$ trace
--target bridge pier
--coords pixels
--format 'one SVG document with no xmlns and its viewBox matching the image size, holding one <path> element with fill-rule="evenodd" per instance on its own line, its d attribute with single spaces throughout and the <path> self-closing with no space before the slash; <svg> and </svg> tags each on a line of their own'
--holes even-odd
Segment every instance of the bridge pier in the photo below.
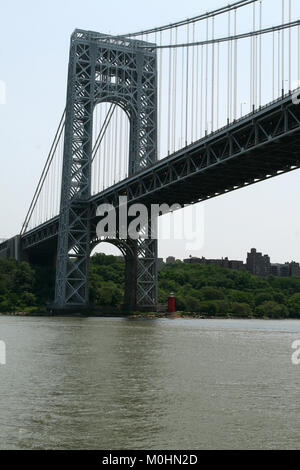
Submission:
<svg viewBox="0 0 300 470">
<path fill-rule="evenodd" d="M 137 302 L 136 298 L 137 292 L 137 244 L 135 243 L 131 248 L 131 250 L 127 250 L 125 257 L 125 288 L 123 310 L 127 312 L 133 311 L 137 309 Z"/>
</svg>

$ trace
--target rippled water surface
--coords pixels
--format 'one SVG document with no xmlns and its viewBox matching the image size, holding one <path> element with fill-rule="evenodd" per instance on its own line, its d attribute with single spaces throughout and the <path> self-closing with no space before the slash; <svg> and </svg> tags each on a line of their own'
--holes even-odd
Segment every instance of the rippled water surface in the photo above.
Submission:
<svg viewBox="0 0 300 470">
<path fill-rule="evenodd" d="M 294 366 L 291 361 L 293 341 L 300 340 L 300 321 L 164 320 L 153 321 L 89 318 L 30 318 L 0 317 L 0 339 L 7 343 L 7 365 L 0 367 L 0 449 L 220 449 L 300 449 L 300 366 Z"/>
</svg>

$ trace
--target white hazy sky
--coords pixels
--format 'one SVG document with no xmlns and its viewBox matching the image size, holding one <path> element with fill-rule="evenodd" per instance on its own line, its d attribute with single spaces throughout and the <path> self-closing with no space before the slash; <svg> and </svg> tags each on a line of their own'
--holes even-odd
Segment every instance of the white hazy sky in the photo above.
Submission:
<svg viewBox="0 0 300 470">
<path fill-rule="evenodd" d="M 0 238 L 7 238 L 19 232 L 43 166 L 62 112 L 65 105 L 66 84 L 70 35 L 75 28 L 88 29 L 111 34 L 119 34 L 159 25 L 186 18 L 228 3 L 223 0 L 198 1 L 156 0 L 149 2 L 134 0 L 108 2 L 99 0 L 25 0 L 0 0 L 0 80 L 6 84 L 6 105 L 0 105 L 0 215 Z M 300 191 L 300 174 L 298 170 L 292 173 L 215 199 L 202 205 L 203 227 L 201 231 L 202 244 L 193 252 L 184 242 L 161 241 L 159 246 L 160 256 L 165 257 L 172 255 L 182 258 L 190 255 L 212 257 L 228 256 L 235 259 L 245 259 L 246 253 L 252 246 L 268 254 L 275 263 L 294 259 L 300 261 L 300 220 L 299 215 Z M 267 23 L 272 23 L 270 16 Z"/>
</svg>

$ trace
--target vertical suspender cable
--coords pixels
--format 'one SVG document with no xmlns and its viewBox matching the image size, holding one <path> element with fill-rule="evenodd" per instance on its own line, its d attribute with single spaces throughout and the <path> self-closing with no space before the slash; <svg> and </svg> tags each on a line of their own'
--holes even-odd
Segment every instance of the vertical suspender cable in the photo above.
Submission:
<svg viewBox="0 0 300 470">
<path fill-rule="evenodd" d="M 229 106 L 230 123 L 232 120 L 232 102 L 233 84 L 232 80 L 233 76 L 233 59 L 232 55 L 233 49 L 233 43 L 231 39 L 229 42 L 230 58 L 230 62 L 229 60 L 230 66 L 229 68 L 230 72 L 230 78 L 229 97 L 229 102 L 230 108 Z M 231 27 L 231 20 L 230 22 L 230 29 Z"/>
<path fill-rule="evenodd" d="M 170 154 L 171 140 L 171 92 L 172 86 L 171 88 L 172 82 L 172 48 L 170 48 L 169 51 L 169 73 L 168 82 L 169 87 L 168 92 L 168 150 L 167 148 L 168 155 Z M 172 46 L 172 29 L 170 29 L 170 43 Z"/>
<path fill-rule="evenodd" d="M 235 40 L 234 43 L 234 120 L 238 119 L 237 118 L 237 40 Z M 236 37 L 237 31 L 237 11 L 235 8 L 234 15 L 234 34 Z"/>
<path fill-rule="evenodd" d="M 292 31 L 290 27 L 289 30 L 289 92 L 291 91 L 292 85 L 291 80 L 292 82 L 292 58 L 291 60 L 292 54 L 292 36 L 291 38 Z M 291 22 L 292 11 L 291 0 L 289 0 L 289 22 Z"/>
<path fill-rule="evenodd" d="M 196 99 L 195 97 L 196 105 L 196 112 L 195 121 L 196 121 L 195 125 L 196 141 L 199 137 L 199 123 L 198 119 L 199 115 L 199 46 L 197 46 L 196 55 Z"/>
<path fill-rule="evenodd" d="M 108 127 L 109 139 L 109 147 L 108 151 L 109 159 L 109 179 L 108 183 L 110 187 L 112 184 L 112 174 L 113 156 L 113 124 L 112 120 L 111 120 Z"/>
<path fill-rule="evenodd" d="M 214 91 L 215 85 L 215 45 L 213 42 L 212 47 L 212 77 L 211 104 L 211 130 L 213 133 L 214 129 L 214 113 L 215 95 L 214 97 L 215 89 Z M 212 39 L 214 39 L 215 29 L 215 20 L 213 16 L 212 21 Z"/>
<path fill-rule="evenodd" d="M 106 151 L 106 147 L 107 133 L 105 132 L 103 140 L 103 149 L 101 153 L 102 153 L 103 158 L 103 175 L 101 183 L 102 183 L 102 190 L 104 190 L 106 185 L 106 176 L 107 168 Z"/>
<path fill-rule="evenodd" d="M 230 81 L 231 77 L 230 66 L 230 41 L 228 41 L 228 68 L 227 87 L 227 121 L 228 125 L 230 121 Z M 230 37 L 231 27 L 231 15 L 229 10 L 228 15 L 228 37 Z"/>
<path fill-rule="evenodd" d="M 51 165 L 51 169 L 49 177 L 50 179 L 50 190 L 51 196 L 50 213 L 50 218 L 53 218 L 54 214 L 54 176 L 55 160 L 57 155 L 55 155 Z"/>
<path fill-rule="evenodd" d="M 124 162 L 125 160 L 127 164 L 128 165 L 124 167 L 124 174 L 125 178 L 127 178 L 128 172 L 128 167 L 129 161 L 128 163 L 129 153 L 129 121 L 126 117 L 125 122 L 125 146 L 127 159 L 124 158 Z"/>
<path fill-rule="evenodd" d="M 114 183 L 116 183 L 117 173 L 117 169 L 118 151 L 118 113 L 118 107 L 115 114 L 115 129 L 114 148 Z"/>
<path fill-rule="evenodd" d="M 100 189 L 101 183 L 101 179 L 103 179 L 103 175 L 101 170 L 101 166 L 103 166 L 103 158 L 101 158 L 101 154 L 103 154 L 103 148 L 100 148 L 98 154 L 98 170 L 97 185 L 96 190 L 99 191 Z M 99 108 L 99 124 L 102 128 L 103 109 L 103 105 L 100 105 Z"/>
<path fill-rule="evenodd" d="M 46 209 L 43 218 L 43 222 L 45 222 L 49 217 L 49 193 L 50 195 L 49 186 L 49 173 L 48 171 L 47 177 L 45 183 L 46 183 L 45 187 L 46 187 L 45 193 L 46 199 Z"/>
<path fill-rule="evenodd" d="M 107 167 L 108 171 L 107 178 L 107 183 L 106 181 L 107 186 L 110 186 L 111 184 L 110 178 L 111 172 L 111 129 L 110 122 L 107 129 L 108 138 L 107 141 Z"/>
<path fill-rule="evenodd" d="M 219 127 L 219 109 L 220 105 L 219 103 L 220 95 L 219 91 L 220 81 L 220 45 L 218 42 L 217 49 L 217 97 L 216 95 L 217 101 L 217 130 Z"/>
<path fill-rule="evenodd" d="M 272 37 L 272 93 L 273 101 L 275 98 L 275 33 L 273 30 Z"/>
<path fill-rule="evenodd" d="M 102 147 L 101 147 L 98 152 L 98 163 L 97 176 L 96 187 L 95 189 L 97 192 L 100 191 L 101 183 L 102 178 L 103 180 L 103 174 L 101 170 L 101 167 L 103 167 L 103 158 L 101 158 L 103 152 L 102 151 Z M 102 119 L 103 103 L 102 105 L 98 106 L 99 110 L 99 127 L 102 128 Z"/>
<path fill-rule="evenodd" d="M 52 182 L 51 186 L 52 196 L 52 218 L 54 217 L 55 213 L 55 192 L 56 182 L 55 173 L 57 154 L 57 150 L 56 153 L 53 163 L 52 161 Z"/>
<path fill-rule="evenodd" d="M 104 156 L 106 165 L 105 180 L 105 189 L 108 185 L 109 177 L 109 128 L 108 128 L 105 133 L 105 154 Z M 105 114 L 107 114 L 107 106 L 106 104 Z"/>
<path fill-rule="evenodd" d="M 194 140 L 194 128 L 195 124 L 194 119 L 194 104 L 195 106 L 194 99 L 194 91 L 195 71 L 195 47 L 192 47 L 192 96 L 191 101 L 192 99 L 192 104 L 191 117 L 192 115 L 191 124 L 191 142 L 195 141 Z M 193 40 L 193 44 L 195 41 L 195 23 L 193 23 L 193 34 L 192 36 Z"/>
<path fill-rule="evenodd" d="M 173 78 L 174 76 L 173 83 L 173 107 L 174 105 L 173 114 L 173 135 L 172 144 L 173 152 L 175 152 L 176 146 L 176 129 L 177 109 L 177 56 L 178 52 L 176 47 L 174 53 L 174 61 Z M 175 44 L 177 44 L 178 40 L 178 29 L 176 26 L 175 31 Z"/>
<path fill-rule="evenodd" d="M 297 87 L 300 87 L 300 81 L 299 83 L 300 79 L 300 26 L 298 26 L 298 76 L 297 78 L 298 82 Z"/>
<path fill-rule="evenodd" d="M 161 142 L 162 122 L 162 72 L 162 67 L 163 49 L 160 49 L 159 54 L 160 54 L 159 61 L 159 105 L 158 126 L 158 149 L 159 159 L 161 156 Z M 162 30 L 160 33 L 160 47 L 162 44 Z"/>
<path fill-rule="evenodd" d="M 259 107 L 261 107 L 262 103 L 262 37 L 260 34 L 259 39 Z M 262 0 L 260 0 L 260 6 L 259 4 L 260 9 L 259 14 L 259 28 L 261 31 L 262 27 Z"/>
<path fill-rule="evenodd" d="M 118 109 L 116 109 L 116 111 L 114 114 L 114 127 L 112 130 L 114 135 L 113 140 L 113 145 L 114 151 L 113 156 L 114 154 L 114 161 L 113 159 L 114 164 L 113 173 L 113 184 L 117 183 L 116 182 L 117 170 L 117 159 L 118 155 L 117 148 L 117 140 L 118 120 Z"/>
<path fill-rule="evenodd" d="M 201 138 L 203 134 L 203 79 L 204 73 L 203 69 L 204 65 L 204 48 L 202 44 L 201 49 L 201 70 L 200 89 L 200 134 Z"/>
<path fill-rule="evenodd" d="M 251 36 L 250 41 L 250 111 L 254 110 L 253 109 L 253 39 Z"/>
<path fill-rule="evenodd" d="M 110 126 L 111 140 L 110 159 L 111 162 L 110 169 L 111 174 L 110 179 L 110 184 L 113 185 L 114 181 L 114 158 L 115 160 L 114 147 L 115 142 L 114 135 L 114 121 L 115 117 L 114 115 Z"/>
<path fill-rule="evenodd" d="M 93 113 L 93 146 L 97 139 L 97 138 L 98 128 L 99 130 L 98 124 L 99 110 L 99 106 L 96 106 Z M 96 159 L 92 162 L 92 170 L 91 168 L 92 174 L 92 195 L 97 189 L 97 181 L 98 177 L 96 169 L 97 165 L 97 161 L 98 159 L 96 155 Z"/>
<path fill-rule="evenodd" d="M 298 74 L 297 78 L 298 82 L 297 87 L 300 87 L 300 26 L 298 26 Z"/>
<path fill-rule="evenodd" d="M 208 51 L 209 53 L 208 45 L 206 45 L 206 73 L 205 84 L 206 82 L 205 91 L 205 134 L 209 133 L 208 132 Z M 208 41 L 209 24 L 207 18 L 206 23 L 206 40 Z"/>
<path fill-rule="evenodd" d="M 186 71 L 187 75 L 186 80 L 186 125 L 185 136 L 185 140 L 186 146 L 188 143 L 188 126 L 189 122 L 188 118 L 189 102 L 189 47 L 187 47 L 186 67 Z M 189 22 L 187 25 L 187 43 L 189 43 Z"/>
<path fill-rule="evenodd" d="M 181 141 L 180 145 L 183 146 L 184 146 L 184 77 L 184 73 L 185 53 L 185 48 L 183 48 L 182 51 L 182 75 L 181 79 L 182 81 L 181 100 Z"/>
<path fill-rule="evenodd" d="M 57 167 L 56 169 L 57 173 L 57 177 L 56 196 L 56 216 L 59 212 L 59 203 L 60 205 L 59 193 L 58 188 L 61 188 L 61 169 L 62 169 L 61 165 L 62 157 L 63 141 L 63 137 L 60 139 L 58 152 Z"/>
<path fill-rule="evenodd" d="M 92 139 L 93 145 L 96 140 L 97 136 L 96 132 L 97 126 L 97 107 L 94 108 L 93 117 L 93 124 Z M 92 164 L 91 173 L 92 173 L 91 178 L 92 182 L 91 183 L 92 189 L 92 193 L 93 195 L 94 185 L 95 187 L 94 181 L 96 176 L 96 172 L 94 170 L 95 164 L 96 163 L 92 161 L 91 166 Z"/>
<path fill-rule="evenodd" d="M 123 135 L 124 119 L 124 112 L 121 113 L 120 124 L 120 134 L 119 145 L 120 165 L 120 174 L 119 176 L 120 180 L 124 178 L 124 170 L 123 170 L 125 158 L 124 154 L 124 150 L 126 147 L 126 143 L 124 143 Z"/>
<path fill-rule="evenodd" d="M 92 194 L 96 193 L 98 188 L 99 172 L 99 153 L 97 153 L 97 154 L 94 161 L 92 161 Z M 97 135 L 99 127 L 99 117 L 101 105 L 96 107 L 94 110 L 93 117 L 93 123 L 95 123 L 94 128 L 94 133 L 93 146 L 97 139 Z M 101 126 L 101 121 L 100 124 Z"/>
<path fill-rule="evenodd" d="M 56 151 L 54 157 L 52 161 L 50 172 L 50 181 L 51 201 L 51 211 L 50 215 L 52 219 L 53 218 L 55 214 L 55 209 L 54 211 L 55 205 L 55 195 L 56 183 L 55 174 L 57 154 L 58 150 L 58 146 L 57 145 Z"/>
<path fill-rule="evenodd" d="M 282 72 L 282 95 L 284 95 L 285 85 L 285 72 L 284 68 L 285 64 L 284 56 L 285 48 L 285 33 L 283 29 L 282 31 Z M 282 0 L 282 24 L 284 24 L 285 18 L 285 0 Z"/>
<path fill-rule="evenodd" d="M 256 108 L 257 100 L 257 37 L 254 37 L 253 40 L 253 110 L 257 109 Z M 256 26 L 256 6 L 254 2 L 253 7 L 253 31 L 255 30 Z"/>
<path fill-rule="evenodd" d="M 56 157 L 54 162 L 54 184 L 53 188 L 54 198 L 54 216 L 58 215 L 57 214 L 57 189 L 59 181 L 58 174 L 58 161 L 60 157 L 60 148 L 61 138 L 58 143 L 56 154 Z"/>
<path fill-rule="evenodd" d="M 47 220 L 48 216 L 49 202 L 49 195 L 48 180 L 49 182 L 48 177 L 49 173 L 48 173 L 46 178 L 44 187 L 45 201 L 45 209 L 43 214 L 42 223 L 46 220 Z"/>
<path fill-rule="evenodd" d="M 278 97 L 280 97 L 281 79 L 281 50 L 280 41 L 281 37 L 280 35 L 280 31 L 278 31 Z"/>
</svg>

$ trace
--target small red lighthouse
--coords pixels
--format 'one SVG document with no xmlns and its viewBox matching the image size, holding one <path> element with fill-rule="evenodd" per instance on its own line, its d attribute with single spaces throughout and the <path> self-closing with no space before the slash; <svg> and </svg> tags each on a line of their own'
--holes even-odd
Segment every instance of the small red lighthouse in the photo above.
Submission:
<svg viewBox="0 0 300 470">
<path fill-rule="evenodd" d="M 173 293 L 171 293 L 168 300 L 168 312 L 171 313 L 175 313 L 175 297 Z"/>
</svg>

